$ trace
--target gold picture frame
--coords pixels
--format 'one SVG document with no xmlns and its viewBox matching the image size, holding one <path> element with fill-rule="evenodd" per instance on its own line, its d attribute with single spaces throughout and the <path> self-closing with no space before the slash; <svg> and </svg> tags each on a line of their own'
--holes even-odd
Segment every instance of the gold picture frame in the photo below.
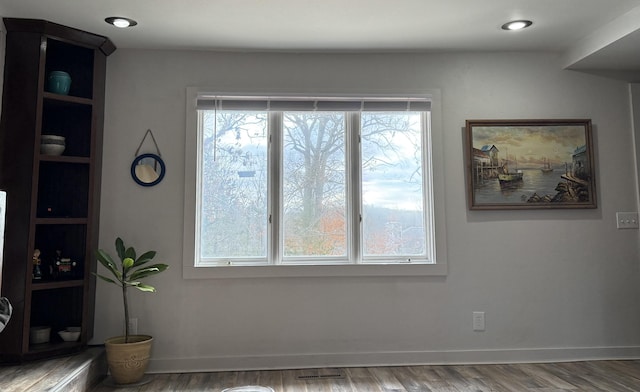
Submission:
<svg viewBox="0 0 640 392">
<path fill-rule="evenodd" d="M 466 120 L 465 133 L 466 176 L 468 205 L 470 210 L 533 209 L 560 209 L 597 208 L 591 119 L 560 119 L 556 120 Z"/>
</svg>

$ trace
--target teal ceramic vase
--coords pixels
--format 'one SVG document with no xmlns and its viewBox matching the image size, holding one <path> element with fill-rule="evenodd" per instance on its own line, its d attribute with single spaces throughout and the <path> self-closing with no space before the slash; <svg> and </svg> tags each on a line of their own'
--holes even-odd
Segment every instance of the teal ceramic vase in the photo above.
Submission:
<svg viewBox="0 0 640 392">
<path fill-rule="evenodd" d="M 62 71 L 53 71 L 49 74 L 47 87 L 48 91 L 57 94 L 64 95 L 68 95 L 71 83 L 71 79 L 70 75 L 66 72 Z"/>
</svg>

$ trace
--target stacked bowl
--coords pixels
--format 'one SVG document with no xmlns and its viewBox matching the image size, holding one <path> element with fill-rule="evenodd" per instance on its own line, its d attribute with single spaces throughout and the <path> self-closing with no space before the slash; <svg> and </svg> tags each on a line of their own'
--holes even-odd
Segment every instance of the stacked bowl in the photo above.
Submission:
<svg viewBox="0 0 640 392">
<path fill-rule="evenodd" d="M 30 344 L 37 344 L 48 343 L 50 339 L 51 328 L 47 326 L 36 326 L 30 328 Z"/>
<path fill-rule="evenodd" d="M 41 154 L 50 155 L 62 155 L 65 149 L 65 139 L 63 136 L 51 135 L 41 135 L 41 141 L 40 150 Z"/>
</svg>

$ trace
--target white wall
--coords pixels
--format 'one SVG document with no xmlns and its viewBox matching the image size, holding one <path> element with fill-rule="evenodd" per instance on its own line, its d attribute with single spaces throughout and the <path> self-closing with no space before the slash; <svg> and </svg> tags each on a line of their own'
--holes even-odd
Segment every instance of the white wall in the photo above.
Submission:
<svg viewBox="0 0 640 392">
<path fill-rule="evenodd" d="M 638 230 L 616 231 L 615 211 L 636 211 L 637 190 L 628 85 L 623 83 L 561 69 L 560 60 L 553 54 L 266 54 L 117 50 L 108 60 L 100 245 L 110 251 L 118 234 L 143 250 L 156 249 L 160 260 L 171 264 L 170 270 L 149 280 L 158 290 L 157 294 L 132 293 L 132 314 L 139 319 L 139 331 L 152 334 L 156 341 L 150 371 L 235 369 L 336 365 L 515 361 L 625 357 L 640 355 Z M 185 87 L 202 85 L 224 91 L 327 93 L 398 92 L 437 88 L 441 90 L 446 205 L 436 206 L 446 211 L 449 274 L 444 278 L 324 278 L 185 280 L 181 276 L 182 252 L 185 109 Z M 597 210 L 467 211 L 465 199 L 462 129 L 467 118 L 592 118 L 598 168 L 597 181 L 599 206 Z M 152 128 L 168 168 L 165 180 L 156 187 L 142 188 L 131 180 L 128 168 L 146 128 Z M 119 291 L 101 282 L 98 287 L 94 344 L 122 331 Z M 472 332 L 472 311 L 486 311 L 486 332 Z"/>
<path fill-rule="evenodd" d="M 640 83 L 630 83 L 629 86 L 629 91 L 631 104 L 632 116 L 632 126 L 634 138 L 634 146 L 636 153 L 636 177 L 640 172 L 640 157 L 638 157 L 638 153 L 640 150 Z"/>
</svg>

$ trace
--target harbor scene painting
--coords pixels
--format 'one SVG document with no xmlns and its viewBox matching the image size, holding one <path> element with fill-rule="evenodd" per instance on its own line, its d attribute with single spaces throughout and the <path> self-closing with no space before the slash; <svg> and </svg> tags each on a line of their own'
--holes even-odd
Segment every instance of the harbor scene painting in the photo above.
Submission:
<svg viewBox="0 0 640 392">
<path fill-rule="evenodd" d="M 543 209 L 566 208 L 596 208 L 593 151 L 590 120 L 466 120 L 467 182 L 469 205 L 470 209 Z"/>
</svg>

